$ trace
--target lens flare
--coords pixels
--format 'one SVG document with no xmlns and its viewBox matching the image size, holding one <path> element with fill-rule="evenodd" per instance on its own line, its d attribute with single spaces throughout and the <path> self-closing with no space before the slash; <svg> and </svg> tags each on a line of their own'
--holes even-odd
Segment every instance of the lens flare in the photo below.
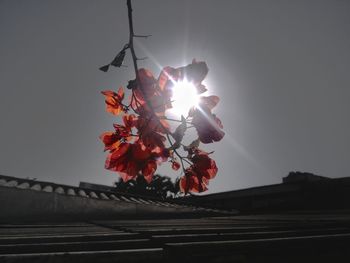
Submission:
<svg viewBox="0 0 350 263">
<path fill-rule="evenodd" d="M 183 80 L 183 81 L 175 83 L 172 90 L 173 94 L 172 99 L 172 104 L 173 108 L 169 111 L 172 113 L 176 115 L 176 116 L 180 116 L 182 115 L 186 117 L 187 116 L 189 111 L 193 106 L 197 106 L 199 101 L 199 96 L 195 87 L 192 83 L 187 81 L 188 80 Z"/>
</svg>

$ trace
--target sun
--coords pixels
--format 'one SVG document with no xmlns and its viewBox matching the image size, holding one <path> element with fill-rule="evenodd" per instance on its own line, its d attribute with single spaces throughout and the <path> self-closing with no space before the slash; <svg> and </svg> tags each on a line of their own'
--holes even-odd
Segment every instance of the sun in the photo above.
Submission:
<svg viewBox="0 0 350 263">
<path fill-rule="evenodd" d="M 199 96 L 196 88 L 192 83 L 187 81 L 188 80 L 184 80 L 175 83 L 172 89 L 172 104 L 173 108 L 170 109 L 170 112 L 179 117 L 183 115 L 185 117 L 187 116 L 189 111 L 193 106 L 197 106 L 199 101 Z"/>
</svg>

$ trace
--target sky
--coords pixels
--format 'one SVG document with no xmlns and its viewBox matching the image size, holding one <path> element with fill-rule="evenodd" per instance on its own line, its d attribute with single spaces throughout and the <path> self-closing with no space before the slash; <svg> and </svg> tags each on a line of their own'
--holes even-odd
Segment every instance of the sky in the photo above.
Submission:
<svg viewBox="0 0 350 263">
<path fill-rule="evenodd" d="M 193 58 L 207 63 L 209 71 L 205 82 L 210 94 L 217 94 L 222 99 L 214 111 L 222 121 L 226 135 L 222 141 L 206 146 L 205 150 L 214 150 L 213 156 L 219 169 L 216 178 L 210 181 L 208 193 L 212 193 L 278 183 L 291 171 L 303 171 L 334 178 L 349 176 L 350 154 L 350 73 L 350 2 L 339 0 L 319 1 L 235 0 L 231 1 L 133 0 L 135 34 L 152 34 L 149 39 L 137 39 L 136 52 L 140 57 L 147 56 L 147 60 L 141 61 L 139 66 L 152 70 L 157 77 L 163 66 L 179 67 L 191 63 Z M 102 90 L 117 89 L 135 76 L 129 54 L 122 69 L 113 68 L 107 73 L 99 71 L 99 67 L 108 63 L 128 41 L 128 30 L 126 1 L 68 0 L 0 0 L 0 174 L 25 178 L 31 178 L 65 184 L 78 185 L 80 181 L 110 185 L 118 179 L 118 175 L 104 169 L 105 153 L 98 137 L 103 131 L 112 130 L 115 118 L 106 112 Z M 174 178 L 180 176 L 164 166 L 159 171 Z"/>
</svg>

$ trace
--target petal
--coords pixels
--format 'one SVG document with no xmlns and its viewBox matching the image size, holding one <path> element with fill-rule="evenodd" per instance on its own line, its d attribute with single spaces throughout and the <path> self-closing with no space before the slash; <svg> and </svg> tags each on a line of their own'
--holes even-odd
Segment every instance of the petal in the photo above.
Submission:
<svg viewBox="0 0 350 263">
<path fill-rule="evenodd" d="M 145 146 L 141 144 L 140 140 L 139 142 L 132 145 L 132 158 L 139 161 L 143 161 L 149 159 L 150 155 L 151 157 L 151 153 Z"/>
<path fill-rule="evenodd" d="M 155 81 L 155 79 L 151 71 L 144 68 L 142 68 L 138 70 L 138 74 L 141 82 L 143 83 L 141 84 L 147 84 L 156 82 Z"/>
<path fill-rule="evenodd" d="M 217 105 L 220 100 L 221 99 L 217 96 L 211 95 L 213 96 L 206 96 L 208 97 L 202 96 L 200 98 L 199 105 L 203 107 L 203 106 L 207 107 L 210 111 L 211 110 Z"/>
<path fill-rule="evenodd" d="M 123 117 L 123 121 L 125 125 L 126 128 L 132 128 L 136 126 L 138 118 L 133 114 L 127 115 L 126 113 Z"/>
<path fill-rule="evenodd" d="M 169 85 L 171 85 L 172 83 L 170 82 L 175 81 L 174 78 L 175 77 L 173 73 L 175 72 L 175 69 L 171 67 L 165 67 L 161 72 L 158 78 L 158 86 L 161 91 L 163 91 L 167 89 Z"/>
<path fill-rule="evenodd" d="M 124 91 L 123 87 L 120 87 L 118 90 L 117 94 L 119 97 L 121 101 L 124 97 Z"/>
<path fill-rule="evenodd" d="M 152 178 L 154 174 L 157 169 L 157 165 L 155 161 L 153 160 L 151 160 L 147 162 L 145 166 L 142 170 L 142 173 L 146 181 L 149 183 L 152 181 Z"/>
<path fill-rule="evenodd" d="M 111 154 L 111 159 L 113 160 L 117 160 L 127 153 L 129 151 L 131 144 L 127 143 L 121 143 L 118 149 Z"/>
<path fill-rule="evenodd" d="M 188 65 L 187 66 L 183 68 L 183 72 L 188 81 L 192 81 L 195 83 L 199 83 L 204 80 L 208 72 L 208 68 L 206 63 L 205 62 L 201 62 L 193 61 L 193 63 Z"/>
<path fill-rule="evenodd" d="M 207 91 L 207 88 L 204 86 L 206 85 L 200 84 L 196 86 L 197 92 L 199 94 L 201 94 Z"/>
<path fill-rule="evenodd" d="M 181 166 L 179 162 L 175 161 L 173 161 L 172 164 L 172 169 L 176 171 L 179 170 L 180 166 Z"/>
<path fill-rule="evenodd" d="M 115 92 L 110 90 L 102 91 L 100 92 L 107 97 L 105 99 L 106 105 L 106 111 L 109 112 L 114 115 L 118 115 L 119 113 L 123 111 L 123 106 L 122 101 L 124 98 L 124 92 L 122 87 L 120 87 L 117 94 Z"/>
<path fill-rule="evenodd" d="M 190 185 L 189 178 L 185 176 L 182 176 L 180 179 L 179 183 L 180 191 L 184 193 L 188 193 L 190 188 Z"/>
<path fill-rule="evenodd" d="M 116 95 L 116 93 L 110 90 L 105 90 L 107 91 L 101 91 L 102 94 L 106 96 L 112 96 Z"/>
<path fill-rule="evenodd" d="M 120 139 L 121 139 L 116 133 L 112 132 L 105 132 L 98 137 L 101 139 L 105 146 L 104 151 L 110 150 L 111 151 L 117 149 L 120 144 Z"/>
<path fill-rule="evenodd" d="M 212 114 L 208 108 L 203 108 L 200 110 L 196 110 L 193 117 L 192 122 L 193 126 L 196 128 L 200 141 L 204 143 L 210 143 L 214 142 L 219 141 L 224 137 L 225 133 L 221 130 L 222 126 L 222 124 L 219 118 L 218 118 L 213 114 Z"/>
</svg>

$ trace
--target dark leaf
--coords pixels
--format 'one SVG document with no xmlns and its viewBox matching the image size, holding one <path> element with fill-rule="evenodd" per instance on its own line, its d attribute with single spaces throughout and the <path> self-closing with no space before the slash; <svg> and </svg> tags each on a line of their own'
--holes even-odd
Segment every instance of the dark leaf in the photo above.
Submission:
<svg viewBox="0 0 350 263">
<path fill-rule="evenodd" d="M 99 69 L 104 72 L 107 72 L 109 68 L 110 64 L 108 64 L 106 65 L 99 68 Z"/>
<path fill-rule="evenodd" d="M 137 83 L 136 79 L 132 80 L 129 80 L 127 86 L 127 88 L 132 90 L 136 88 L 137 87 Z"/>
<path fill-rule="evenodd" d="M 191 142 L 192 143 L 187 146 L 183 146 L 185 152 L 186 151 L 190 151 L 190 150 L 198 148 L 200 143 L 200 139 L 198 137 L 197 139 Z"/>
<path fill-rule="evenodd" d="M 116 67 L 120 67 L 122 65 L 125 55 L 125 50 L 123 49 L 124 50 L 120 51 L 111 63 L 111 65 L 115 66 Z"/>
<path fill-rule="evenodd" d="M 187 128 L 187 125 L 186 120 L 182 115 L 181 117 L 181 122 L 182 122 L 176 129 L 173 135 L 174 138 L 177 143 L 181 142 L 184 136 L 185 132 Z"/>
</svg>

